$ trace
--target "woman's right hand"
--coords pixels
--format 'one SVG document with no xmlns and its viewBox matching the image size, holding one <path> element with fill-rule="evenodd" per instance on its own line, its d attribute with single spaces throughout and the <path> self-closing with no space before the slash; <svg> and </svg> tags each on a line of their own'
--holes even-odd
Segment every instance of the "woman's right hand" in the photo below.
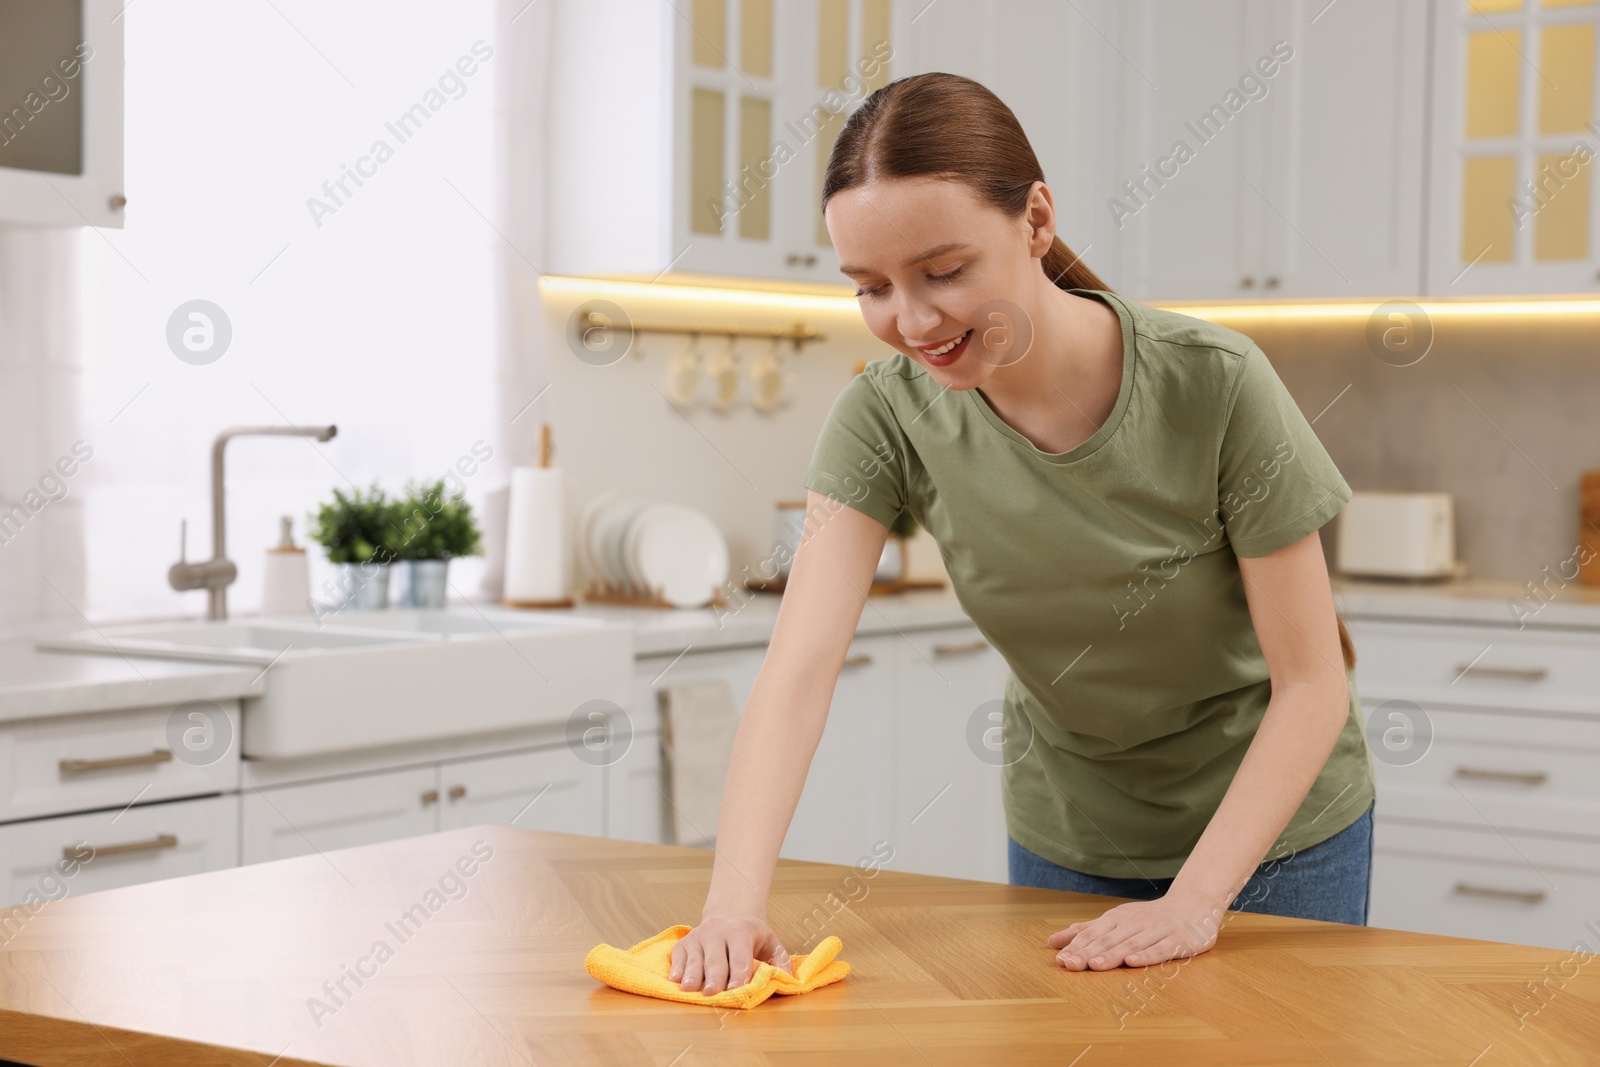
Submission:
<svg viewBox="0 0 1600 1067">
<path fill-rule="evenodd" d="M 679 940 L 672 950 L 669 979 L 678 982 L 684 991 L 700 990 L 707 996 L 746 984 L 754 973 L 757 961 L 766 962 L 788 972 L 791 966 L 789 954 L 764 917 L 752 914 L 704 915 L 701 923 Z"/>
</svg>

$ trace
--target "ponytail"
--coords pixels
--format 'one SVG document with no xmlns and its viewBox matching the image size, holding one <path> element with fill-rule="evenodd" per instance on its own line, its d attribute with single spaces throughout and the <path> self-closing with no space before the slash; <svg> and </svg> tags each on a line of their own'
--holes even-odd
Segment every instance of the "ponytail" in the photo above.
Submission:
<svg viewBox="0 0 1600 1067">
<path fill-rule="evenodd" d="M 1043 271 L 1054 284 L 1063 289 L 1081 289 L 1111 291 L 1110 287 L 1093 272 L 1060 238 L 1056 237 L 1042 260 Z"/>
</svg>

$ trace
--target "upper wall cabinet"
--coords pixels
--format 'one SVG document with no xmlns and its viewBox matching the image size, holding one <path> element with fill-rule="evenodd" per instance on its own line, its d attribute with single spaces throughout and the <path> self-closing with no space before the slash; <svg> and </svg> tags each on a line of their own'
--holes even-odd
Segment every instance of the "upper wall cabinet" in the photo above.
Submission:
<svg viewBox="0 0 1600 1067">
<path fill-rule="evenodd" d="M 1104 205 L 1118 179 L 1109 150 L 1122 136 L 1127 103 L 1116 89 L 1121 75 L 1118 0 L 1008 0 L 1003 4 L 916 0 L 903 35 L 907 47 L 897 50 L 895 77 L 938 70 L 974 78 L 995 93 L 1017 117 L 1038 158 L 1056 208 L 1058 235 L 1113 288 L 1124 287 L 1124 241 Z"/>
<path fill-rule="evenodd" d="M 555 13 L 549 109 L 547 266 L 556 273 L 654 278 L 668 273 L 796 282 L 842 283 L 819 209 L 822 168 L 848 112 L 888 79 L 895 63 L 892 0 L 753 0 L 563 0 Z"/>
<path fill-rule="evenodd" d="M 1596 119 L 1596 46 L 1600 12 L 1594 0 L 1438 0 L 1429 291 L 1438 296 L 1515 293 L 1593 294 L 1600 289 L 1600 236 L 1593 169 L 1600 142 Z"/>
<path fill-rule="evenodd" d="M 1150 300 L 1360 297 L 1420 292 L 1423 139 L 1427 59 L 1426 0 L 1225 0 L 1198 4 L 1177 0 L 1142 0 L 1125 5 L 1116 32 L 1122 42 L 1117 90 L 1128 103 L 1124 135 L 1106 144 L 1122 175 L 1102 198 L 1125 258 L 1124 285 L 1134 295 Z"/>
<path fill-rule="evenodd" d="M 123 40 L 121 0 L 51 0 L 47 3 L 0 2 L 0 224 L 121 227 L 123 223 Z"/>
</svg>

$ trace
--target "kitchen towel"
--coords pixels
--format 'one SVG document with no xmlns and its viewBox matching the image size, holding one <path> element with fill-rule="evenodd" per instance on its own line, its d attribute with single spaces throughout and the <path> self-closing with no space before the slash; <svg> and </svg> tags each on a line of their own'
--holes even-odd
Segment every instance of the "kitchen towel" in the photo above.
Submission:
<svg viewBox="0 0 1600 1067">
<path fill-rule="evenodd" d="M 754 1008 L 775 994 L 801 994 L 840 980 L 850 973 L 850 964 L 836 958 L 843 947 L 839 937 L 831 935 L 823 939 L 811 953 L 791 957 L 792 974 L 767 962 L 757 961 L 753 977 L 745 984 L 708 996 L 698 990 L 686 991 L 669 978 L 672 949 L 693 927 L 678 924 L 625 950 L 603 943 L 592 948 L 585 958 L 585 968 L 592 977 L 618 990 L 670 1000 L 716 1007 Z"/>
<path fill-rule="evenodd" d="M 709 845 L 714 843 L 720 809 L 720 800 L 739 717 L 727 682 L 716 680 L 665 687 L 657 692 L 665 794 L 670 800 L 673 843 L 684 845 Z"/>
<path fill-rule="evenodd" d="M 561 471 L 550 467 L 517 467 L 513 469 L 509 495 L 503 591 L 503 600 L 512 604 L 554 602 L 567 598 L 566 559 L 568 550 L 563 481 Z"/>
</svg>

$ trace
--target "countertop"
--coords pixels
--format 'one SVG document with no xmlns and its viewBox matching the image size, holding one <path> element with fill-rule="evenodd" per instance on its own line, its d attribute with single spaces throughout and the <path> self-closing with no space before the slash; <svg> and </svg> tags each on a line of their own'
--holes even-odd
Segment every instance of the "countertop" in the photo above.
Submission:
<svg viewBox="0 0 1600 1067">
<path fill-rule="evenodd" d="M 781 595 L 751 592 L 742 600 L 731 599 L 727 606 L 698 609 L 665 609 L 581 601 L 573 611 L 580 615 L 632 625 L 637 656 L 678 654 L 688 648 L 699 650 L 765 644 L 770 641 L 781 601 Z M 949 587 L 941 590 L 921 590 L 868 596 L 856 632 L 863 635 L 972 624 Z"/>
<path fill-rule="evenodd" d="M 1591 1063 L 1600 1042 L 1600 971 L 1555 950 L 1231 912 L 1215 949 L 1189 960 L 1145 969 L 1070 971 L 1054 966 L 1048 933 L 1102 913 L 1112 898 L 786 860 L 778 863 L 769 912 L 791 952 L 809 951 L 823 934 L 838 934 L 852 973 L 839 983 L 742 1011 L 708 1009 L 615 991 L 588 977 L 582 959 L 600 941 L 625 947 L 700 913 L 713 859 L 711 851 L 483 826 L 79 896 L 46 905 L 0 947 L 0 1057 L 43 1067 L 96 1064 L 473 1065 L 524 1067 L 531 1063 L 1005 1064 L 1276 1065 Z M 402 932 L 395 921 L 419 904 L 423 915 Z"/>
<path fill-rule="evenodd" d="M 1537 597 L 1526 587 L 1510 581 L 1463 579 L 1428 582 L 1359 580 L 1335 577 L 1332 582 L 1336 603 L 1346 618 L 1407 619 L 1549 628 L 1600 629 L 1600 587 L 1582 587 L 1573 582 L 1540 586 Z M 669 655 L 686 650 L 768 643 L 782 597 L 752 592 L 747 600 L 719 608 L 675 610 L 580 602 L 577 613 L 633 625 L 637 655 Z M 952 589 L 869 596 L 856 632 L 868 634 L 971 624 Z"/>
<path fill-rule="evenodd" d="M 1335 578 L 1332 583 L 1336 602 L 1346 617 L 1362 617 L 1484 623 L 1539 628 L 1567 628 L 1600 629 L 1600 587 L 1583 587 L 1572 581 L 1562 583 L 1559 576 L 1534 575 L 1526 584 L 1504 580 L 1462 579 L 1428 582 L 1359 580 Z"/>
<path fill-rule="evenodd" d="M 0 722 L 40 717 L 181 703 L 188 700 L 226 700 L 263 693 L 265 684 L 260 668 L 107 655 L 36 651 L 31 641 L 0 643 Z"/>
<path fill-rule="evenodd" d="M 180 702 L 193 699 L 229 699 L 263 693 L 267 680 L 258 668 L 143 658 L 34 651 L 31 641 L 0 643 L 0 721 Z M 1347 618 L 1406 619 L 1600 631 L 1600 588 L 1545 583 L 1537 596 L 1525 586 L 1509 581 L 1461 579 L 1439 582 L 1378 582 L 1334 578 L 1335 601 Z M 782 597 L 773 594 L 750 593 L 721 607 L 676 610 L 581 601 L 575 609 L 555 610 L 549 614 L 585 616 L 631 626 L 637 656 L 657 656 L 766 644 L 770 639 Z M 952 589 L 872 595 L 863 607 L 857 633 L 878 634 L 971 624 Z M 452 604 L 460 610 L 472 610 L 469 604 Z"/>
</svg>

